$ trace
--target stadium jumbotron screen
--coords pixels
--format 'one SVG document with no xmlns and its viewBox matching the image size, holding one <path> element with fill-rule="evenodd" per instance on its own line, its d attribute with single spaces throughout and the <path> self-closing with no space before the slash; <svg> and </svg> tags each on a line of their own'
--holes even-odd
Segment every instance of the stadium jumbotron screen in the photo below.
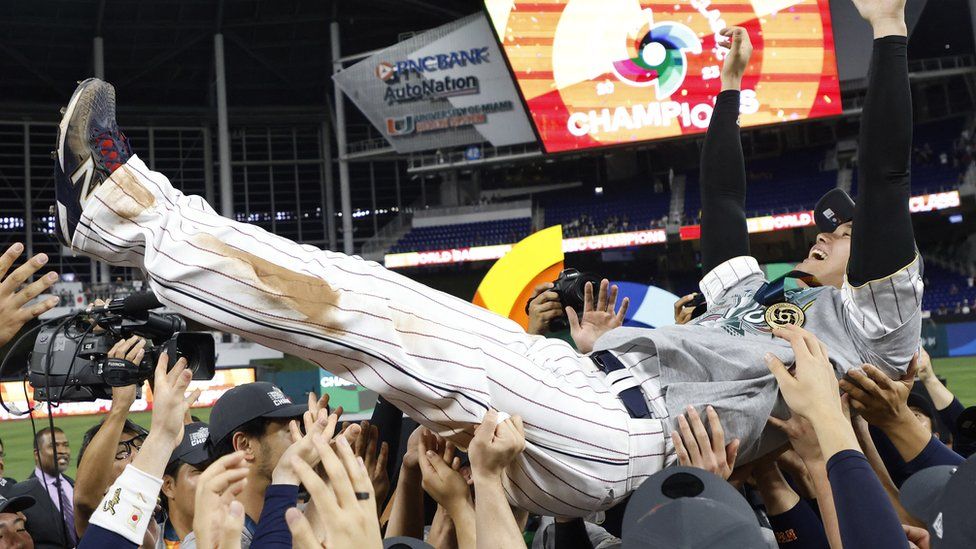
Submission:
<svg viewBox="0 0 976 549">
<path fill-rule="evenodd" d="M 729 25 L 748 28 L 756 50 L 742 87 L 742 126 L 753 126 L 838 115 L 842 108 L 828 0 L 676 0 L 652 2 L 633 0 L 486 0 L 487 10 L 546 152 L 551 153 L 646 141 L 704 132 L 710 119 L 715 97 L 721 90 L 720 72 L 724 51 L 716 46 L 716 32 Z"/>
</svg>

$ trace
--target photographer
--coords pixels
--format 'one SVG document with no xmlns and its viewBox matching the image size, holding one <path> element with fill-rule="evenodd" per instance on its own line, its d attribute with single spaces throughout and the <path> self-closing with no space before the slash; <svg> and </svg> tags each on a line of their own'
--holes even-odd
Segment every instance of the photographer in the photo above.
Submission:
<svg viewBox="0 0 976 549">
<path fill-rule="evenodd" d="M 138 454 L 146 435 L 145 431 L 127 420 L 129 410 L 136 398 L 138 386 L 113 387 L 111 409 L 88 444 L 83 448 L 78 467 L 74 498 L 75 513 L 74 526 L 78 533 L 83 535 L 87 528 L 89 519 L 109 487 Z M 108 357 L 122 359 L 137 364 L 144 360 L 146 340 L 136 335 L 128 339 L 119 341 L 108 353 Z"/>
</svg>

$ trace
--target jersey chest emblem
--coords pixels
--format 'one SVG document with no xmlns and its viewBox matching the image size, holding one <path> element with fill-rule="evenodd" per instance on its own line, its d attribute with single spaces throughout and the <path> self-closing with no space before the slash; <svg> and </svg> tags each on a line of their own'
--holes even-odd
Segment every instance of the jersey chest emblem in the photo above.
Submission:
<svg viewBox="0 0 976 549">
<path fill-rule="evenodd" d="M 764 315 L 766 323 L 772 328 L 781 328 L 790 325 L 801 327 L 805 324 L 805 313 L 800 307 L 792 303 L 786 302 L 782 302 L 771 305 L 767 308 Z"/>
</svg>

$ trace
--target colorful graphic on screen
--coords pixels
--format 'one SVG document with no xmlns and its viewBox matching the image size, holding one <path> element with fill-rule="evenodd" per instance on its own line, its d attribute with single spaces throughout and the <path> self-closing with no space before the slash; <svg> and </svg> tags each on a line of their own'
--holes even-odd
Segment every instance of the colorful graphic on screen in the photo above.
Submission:
<svg viewBox="0 0 976 549">
<path fill-rule="evenodd" d="M 673 0 L 669 2 L 634 0 L 486 0 L 487 10 L 546 152 L 559 152 L 669 138 L 706 131 L 716 96 L 721 90 L 721 70 L 726 50 L 717 46 L 718 31 L 727 26 L 741 26 L 749 30 L 755 50 L 743 83 L 741 126 L 753 126 L 839 115 L 842 107 L 828 0 Z"/>
</svg>

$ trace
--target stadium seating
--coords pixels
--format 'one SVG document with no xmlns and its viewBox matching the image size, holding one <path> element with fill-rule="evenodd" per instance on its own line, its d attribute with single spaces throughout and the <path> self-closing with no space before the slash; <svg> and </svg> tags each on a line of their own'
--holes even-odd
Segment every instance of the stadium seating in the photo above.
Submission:
<svg viewBox="0 0 976 549">
<path fill-rule="evenodd" d="M 926 261 L 924 274 L 926 283 L 922 308 L 926 311 L 936 311 L 942 309 L 951 314 L 958 304 L 965 302 L 971 307 L 976 307 L 976 286 L 970 286 L 967 278 L 938 266 L 931 261 Z"/>
<path fill-rule="evenodd" d="M 610 232 L 641 230 L 659 226 L 661 219 L 668 215 L 671 196 L 667 193 L 654 193 L 652 189 L 643 189 L 637 188 L 626 191 L 617 191 L 612 195 L 585 197 L 563 194 L 557 197 L 543 198 L 538 201 L 545 211 L 545 226 L 563 224 L 566 236 L 580 236 Z M 575 226 L 582 219 L 586 221 L 586 227 Z M 595 227 L 596 231 L 587 230 L 590 226 Z M 628 221 L 626 227 L 622 226 L 624 220 Z M 609 231 L 599 230 L 609 228 Z"/>
<path fill-rule="evenodd" d="M 519 241 L 531 233 L 531 218 L 483 222 L 458 225 L 450 225 L 414 228 L 397 242 L 389 253 L 398 253 L 418 251 L 428 251 L 512 243 Z"/>
</svg>

